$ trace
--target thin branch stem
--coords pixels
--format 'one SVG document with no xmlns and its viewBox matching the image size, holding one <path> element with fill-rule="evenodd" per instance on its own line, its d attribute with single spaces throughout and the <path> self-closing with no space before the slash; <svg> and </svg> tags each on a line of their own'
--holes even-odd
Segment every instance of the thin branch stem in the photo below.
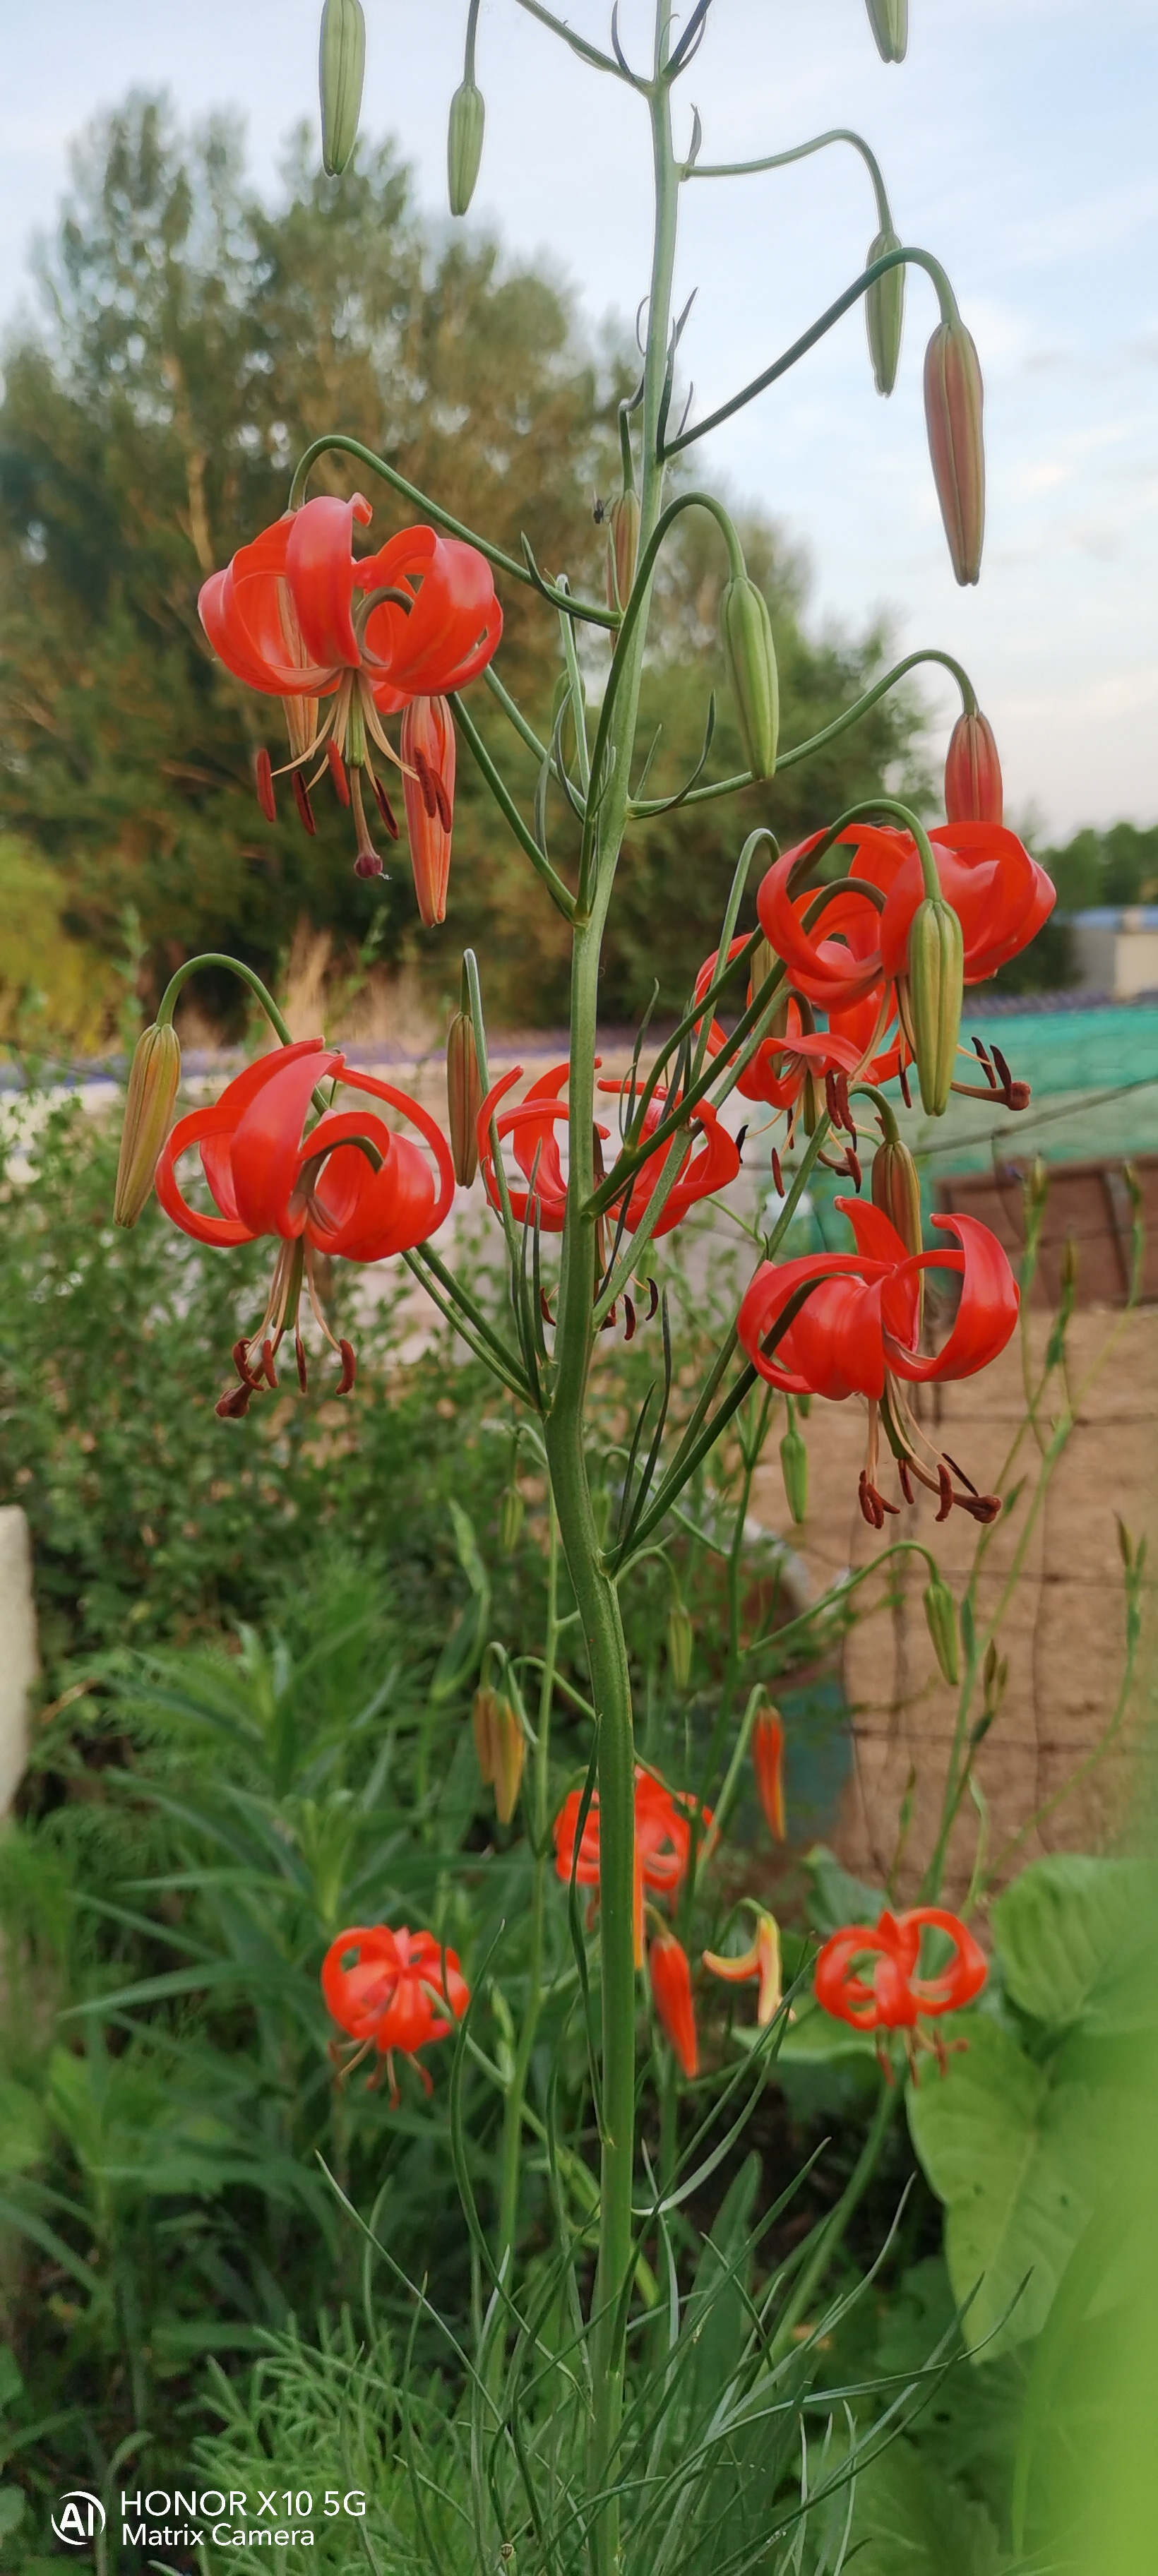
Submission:
<svg viewBox="0 0 1158 2576">
<path fill-rule="evenodd" d="M 946 668 L 958 683 L 965 713 L 977 712 L 977 696 L 965 669 L 953 656 L 937 648 L 921 648 L 907 655 L 838 717 L 804 742 L 777 753 L 776 775 L 808 758 L 861 719 L 898 681 L 919 665 L 932 662 Z M 754 783 L 750 770 L 723 780 L 690 789 L 681 801 L 685 805 L 698 805 L 740 792 Z M 648 819 L 664 812 L 666 799 L 639 801 L 634 808 L 635 819 Z"/>
<path fill-rule="evenodd" d="M 866 140 L 852 129 L 831 129 L 808 141 L 785 151 L 751 160 L 722 165 L 706 165 L 699 162 L 681 167 L 681 179 L 711 179 L 754 175 L 788 166 L 834 144 L 845 143 L 857 150 L 865 165 L 875 192 L 879 230 L 887 229 L 891 221 L 889 204 L 879 163 Z"/>
<path fill-rule="evenodd" d="M 460 695 L 452 692 L 450 703 L 474 759 L 494 799 L 525 854 L 530 860 L 564 919 L 573 924 L 576 910 L 574 898 L 525 823 Z"/>
</svg>

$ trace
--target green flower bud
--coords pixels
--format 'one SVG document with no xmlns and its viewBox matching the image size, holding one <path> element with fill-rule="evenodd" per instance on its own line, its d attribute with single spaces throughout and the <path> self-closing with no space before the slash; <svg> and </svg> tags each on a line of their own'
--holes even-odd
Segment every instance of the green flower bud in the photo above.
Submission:
<svg viewBox="0 0 1158 2576">
<path fill-rule="evenodd" d="M 799 1431 L 792 1426 L 780 1441 L 780 1458 L 785 1493 L 793 1524 L 800 1525 L 806 1520 L 808 1503 L 808 1456 L 806 1444 Z"/>
<path fill-rule="evenodd" d="M 484 136 L 485 104 L 482 93 L 472 79 L 466 78 L 455 92 L 451 103 L 448 131 L 448 183 L 450 210 L 453 217 L 465 217 L 471 202 L 479 173 Z"/>
<path fill-rule="evenodd" d="M 865 0 L 871 29 L 881 58 L 885 63 L 896 63 L 903 60 L 906 52 L 908 33 L 908 0 Z"/>
<path fill-rule="evenodd" d="M 746 574 L 734 574 L 725 587 L 721 605 L 721 630 L 727 673 L 736 701 L 749 768 L 756 779 L 770 779 L 775 770 L 779 719 L 778 676 L 769 609 L 761 591 Z"/>
<path fill-rule="evenodd" d="M 626 608 L 634 581 L 640 530 L 640 508 L 637 493 L 632 489 L 621 492 L 607 510 L 607 598 L 609 609 Z"/>
<path fill-rule="evenodd" d="M 142 1032 L 135 1049 L 130 1074 L 114 1195 L 114 1222 L 127 1230 L 136 1224 L 151 1194 L 157 1162 L 169 1131 L 181 1075 L 181 1049 L 173 1026 L 154 1024 Z"/>
<path fill-rule="evenodd" d="M 673 1683 L 678 1690 L 686 1691 L 690 1679 L 694 1639 L 693 1623 L 683 1603 L 677 1600 L 671 1608 L 668 1624 L 668 1659 Z"/>
<path fill-rule="evenodd" d="M 893 391 L 899 366 L 905 302 L 905 265 L 900 262 L 872 283 L 865 295 L 865 317 L 870 354 L 876 388 L 879 394 L 887 397 Z M 901 247 L 899 236 L 887 225 L 874 238 L 867 253 L 866 265 Z"/>
<path fill-rule="evenodd" d="M 525 1515 L 525 1499 L 517 1484 L 511 1484 L 504 1493 L 500 1510 L 500 1543 L 503 1553 L 508 1556 L 514 1553 L 520 1536 Z"/>
<path fill-rule="evenodd" d="M 898 1137 L 895 1141 L 882 1143 L 874 1155 L 871 1178 L 871 1196 L 874 1204 L 886 1214 L 911 1254 L 919 1254 L 923 1248 L 920 1182 L 915 1161 L 907 1144 Z"/>
<path fill-rule="evenodd" d="M 330 176 L 340 175 L 349 163 L 357 139 L 365 63 L 365 21 L 361 0 L 324 0 L 321 23 L 319 65 L 323 170 Z"/>
<path fill-rule="evenodd" d="M 963 936 L 960 921 L 952 905 L 943 897 L 924 897 L 914 916 L 909 935 L 907 1001 L 911 1040 L 918 1070 L 922 1103 L 928 1115 L 941 1116 L 946 1109 L 955 1069 L 963 996 Z"/>
<path fill-rule="evenodd" d="M 983 428 L 983 384 L 975 343 L 959 316 L 938 325 L 927 347 L 924 375 L 925 408 L 932 469 L 955 577 L 962 586 L 975 585 L 979 578 L 985 518 L 985 466 Z"/>
<path fill-rule="evenodd" d="M 949 1685 L 956 1685 L 960 1678 L 959 1655 L 959 1628 L 957 1606 L 952 1593 L 939 1574 L 931 1579 L 923 1597 L 927 1624 L 942 1676 Z"/>
<path fill-rule="evenodd" d="M 479 1159 L 477 1120 L 482 1098 L 478 1059 L 471 1013 L 460 1010 L 451 1020 L 447 1038 L 446 1057 L 449 1135 L 455 1178 L 460 1185 L 469 1187 L 475 1178 Z"/>
<path fill-rule="evenodd" d="M 517 1804 L 525 1756 L 525 1741 L 518 1714 L 508 1698 L 488 1688 L 480 1688 L 475 1695 L 472 1713 L 476 1750 L 483 1781 L 494 1789 L 497 1818 L 504 1825 L 510 1824 Z"/>
</svg>

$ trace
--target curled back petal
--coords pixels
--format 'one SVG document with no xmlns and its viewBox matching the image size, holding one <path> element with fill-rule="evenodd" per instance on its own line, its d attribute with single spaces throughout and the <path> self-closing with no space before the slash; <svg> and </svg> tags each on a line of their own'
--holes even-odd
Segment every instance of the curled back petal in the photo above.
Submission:
<svg viewBox="0 0 1158 2576">
<path fill-rule="evenodd" d="M 960 1379 L 978 1372 L 996 1358 L 1009 1342 L 1017 1322 L 1020 1298 L 1018 1286 L 1003 1248 L 989 1228 L 976 1218 L 958 1214 L 933 1217 L 933 1225 L 955 1235 L 963 1250 L 957 1254 L 924 1254 L 911 1258 L 898 1273 L 886 1301 L 886 1344 L 889 1368 L 911 1382 Z M 931 1265 L 959 1269 L 963 1279 L 958 1311 L 948 1339 L 939 1354 L 920 1358 L 896 1337 L 897 1312 L 889 1300 L 904 1294 L 905 1274 Z"/>
<path fill-rule="evenodd" d="M 354 523 L 368 524 L 372 516 L 371 506 L 360 493 L 346 501 L 324 494 L 308 502 L 294 514 L 286 549 L 286 573 L 306 650 L 317 663 L 332 668 L 358 668 L 363 651 L 352 621 L 352 594 L 358 569 L 351 549 Z"/>
</svg>

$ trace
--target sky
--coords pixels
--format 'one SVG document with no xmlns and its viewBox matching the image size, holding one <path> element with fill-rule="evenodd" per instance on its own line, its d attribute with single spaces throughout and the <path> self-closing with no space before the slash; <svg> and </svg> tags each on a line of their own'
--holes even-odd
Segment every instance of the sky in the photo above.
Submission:
<svg viewBox="0 0 1158 2576">
<path fill-rule="evenodd" d="M 855 310 L 789 375 L 702 446 L 701 471 L 774 514 L 811 564 L 810 622 L 854 632 L 883 616 L 901 651 L 937 644 L 966 662 L 1000 743 L 1009 813 L 1058 838 L 1087 823 L 1158 820 L 1158 242 L 1158 11 L 1153 0 L 910 0 L 909 55 L 899 67 L 880 63 L 860 0 L 714 0 L 706 39 L 678 97 L 683 132 L 699 107 L 705 162 L 777 152 L 835 124 L 855 126 L 881 159 L 897 231 L 942 259 L 978 345 L 986 386 L 989 516 L 980 586 L 961 591 L 952 578 L 929 470 L 921 398 L 921 355 L 937 314 L 931 286 L 912 273 L 900 381 L 887 403 L 873 389 L 861 316 Z M 54 222 L 74 135 L 133 85 L 168 88 L 187 119 L 227 105 L 246 116 L 253 176 L 276 192 L 281 143 L 297 119 L 316 116 L 317 0 L 37 0 L 34 8 L 0 0 L 6 74 L 0 108 L 0 328 L 30 304 L 27 245 Z M 590 326 L 634 314 L 648 277 L 650 171 L 645 108 L 628 89 L 585 68 L 513 0 L 482 0 L 477 71 L 487 102 L 486 150 L 472 217 L 497 228 L 513 257 L 542 259 L 571 287 Z M 697 418 L 713 409 L 792 341 L 859 271 L 877 220 L 860 156 L 840 145 L 780 173 L 686 188 L 676 301 L 698 290 L 683 347 Z M 366 129 L 398 135 L 425 205 L 445 217 L 445 111 L 460 74 L 465 0 L 367 0 Z M 620 32 L 630 59 L 643 63 L 652 0 L 620 0 Z M 610 9 L 600 0 L 560 0 L 574 28 L 606 45 Z M 953 701 L 929 680 L 926 698 L 947 726 Z"/>
</svg>

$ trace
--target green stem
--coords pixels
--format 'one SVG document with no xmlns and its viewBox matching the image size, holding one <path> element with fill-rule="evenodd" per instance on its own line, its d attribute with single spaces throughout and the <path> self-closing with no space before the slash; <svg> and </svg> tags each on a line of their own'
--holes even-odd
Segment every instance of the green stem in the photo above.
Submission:
<svg viewBox="0 0 1158 2576">
<path fill-rule="evenodd" d="M 460 695 L 452 692 L 450 700 L 456 723 L 462 732 L 491 793 L 523 850 L 542 879 L 556 907 L 569 923 L 575 916 L 574 898 L 525 823 Z"/>
<path fill-rule="evenodd" d="M 222 967 L 232 972 L 248 987 L 260 1004 L 283 1045 L 292 1044 L 291 1034 L 286 1022 L 261 979 L 253 969 L 229 955 L 218 952 L 207 952 L 185 961 L 176 969 L 163 994 L 157 1013 L 157 1026 L 171 1025 L 176 1002 L 185 983 L 194 973 L 205 967 Z"/>
<path fill-rule="evenodd" d="M 517 2238 L 521 2143 L 527 2082 L 543 2001 L 542 1981 L 545 1877 L 549 1846 L 550 1808 L 549 1777 L 549 1742 L 558 1640 L 559 1530 L 554 1508 L 549 1509 L 547 1604 L 535 1745 L 530 1774 L 530 1837 L 534 1854 L 527 2000 L 504 2110 L 500 2173 L 499 2261 L 513 2257 Z"/>
<path fill-rule="evenodd" d="M 922 664 L 935 663 L 947 669 L 958 683 L 965 713 L 977 713 L 977 696 L 967 673 L 952 655 L 935 648 L 920 648 L 905 657 L 859 698 L 821 730 L 798 745 L 777 752 L 777 775 L 806 759 L 857 722 L 903 677 Z M 689 789 L 681 801 L 684 806 L 701 804 L 743 791 L 754 783 L 749 770 L 729 778 Z M 639 800 L 634 808 L 635 818 L 646 820 L 667 810 L 667 799 Z"/>
<path fill-rule="evenodd" d="M 837 2204 L 818 2231 L 816 2244 L 800 2275 L 771 2345 L 769 2359 L 773 2363 L 791 2348 L 796 2327 L 803 2321 L 875 2172 L 888 2132 L 901 2098 L 901 2087 L 883 2076 L 876 2111 L 858 2161 Z"/>
<path fill-rule="evenodd" d="M 875 193 L 879 231 L 891 227 L 891 214 L 879 162 L 864 138 L 851 129 L 832 129 L 804 143 L 777 154 L 726 165 L 707 165 L 699 163 L 682 167 L 681 176 L 685 179 L 704 179 L 754 175 L 788 166 L 836 143 L 847 143 L 859 153 L 868 172 Z"/>
<path fill-rule="evenodd" d="M 924 268 L 937 290 L 942 319 L 950 322 L 959 316 L 956 300 L 946 273 L 934 256 L 917 248 L 903 246 L 869 263 L 861 275 L 781 357 L 700 423 L 665 443 L 664 456 L 668 460 L 727 420 L 790 369 L 840 320 L 877 280 L 899 265 L 910 264 Z"/>
</svg>

